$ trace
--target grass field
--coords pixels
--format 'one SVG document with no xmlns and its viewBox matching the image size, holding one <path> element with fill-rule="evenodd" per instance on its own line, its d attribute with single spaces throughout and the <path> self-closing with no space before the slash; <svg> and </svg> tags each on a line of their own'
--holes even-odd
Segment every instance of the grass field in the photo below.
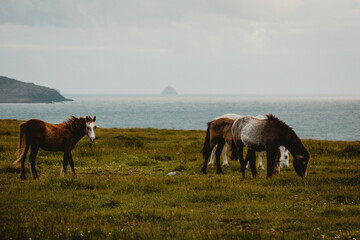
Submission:
<svg viewBox="0 0 360 240">
<path fill-rule="evenodd" d="M 308 176 L 304 180 L 297 176 L 292 166 L 288 169 L 282 169 L 280 175 L 276 175 L 271 179 L 266 179 L 266 172 L 262 170 L 256 179 L 252 178 L 249 169 L 245 180 L 240 177 L 238 162 L 230 161 L 230 166 L 223 167 L 224 175 L 216 175 L 216 168 L 209 168 L 206 176 L 200 172 L 203 161 L 200 152 L 205 135 L 205 131 L 189 131 L 146 129 L 97 129 L 97 141 L 92 145 L 87 137 L 82 139 L 73 151 L 73 156 L 78 177 L 67 176 L 63 178 L 59 177 L 62 160 L 62 153 L 39 151 L 36 164 L 40 177 L 37 181 L 31 179 L 29 161 L 26 162 L 28 180 L 19 180 L 19 169 L 13 168 L 12 163 L 16 158 L 19 122 L 14 120 L 0 120 L 0 239 L 360 239 L 360 142 L 304 140 L 305 145 L 312 155 L 308 168 Z M 166 176 L 172 170 L 179 170 L 181 174 L 173 176 Z"/>
</svg>

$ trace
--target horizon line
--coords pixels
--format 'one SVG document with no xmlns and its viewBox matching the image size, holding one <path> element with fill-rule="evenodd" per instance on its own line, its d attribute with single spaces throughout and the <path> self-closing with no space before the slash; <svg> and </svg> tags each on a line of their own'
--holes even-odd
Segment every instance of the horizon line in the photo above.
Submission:
<svg viewBox="0 0 360 240">
<path fill-rule="evenodd" d="M 163 96 L 167 97 L 186 96 L 339 96 L 360 97 L 360 95 L 355 93 L 337 93 L 339 94 L 331 93 L 296 93 L 292 94 L 288 93 L 287 94 L 279 93 L 270 94 L 245 93 L 238 93 L 240 94 L 232 93 L 196 93 L 172 94 L 150 93 L 60 93 L 63 95 L 69 95 L 67 96 L 76 95 L 89 95 L 100 96 L 100 95 L 104 96 L 108 95 L 109 96 Z"/>
</svg>

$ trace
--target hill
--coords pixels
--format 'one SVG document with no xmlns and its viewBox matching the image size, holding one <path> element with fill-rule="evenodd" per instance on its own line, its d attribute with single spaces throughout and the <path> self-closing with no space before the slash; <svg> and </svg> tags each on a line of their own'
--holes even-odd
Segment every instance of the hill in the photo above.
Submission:
<svg viewBox="0 0 360 240">
<path fill-rule="evenodd" d="M 22 82 L 17 80 L 2 76 L 0 76 L 0 103 L 47 103 L 67 101 L 73 101 L 70 99 L 68 99 L 61 95 L 57 90 L 50 88 L 42 86 L 36 85 L 33 83 L 28 83 Z"/>
</svg>

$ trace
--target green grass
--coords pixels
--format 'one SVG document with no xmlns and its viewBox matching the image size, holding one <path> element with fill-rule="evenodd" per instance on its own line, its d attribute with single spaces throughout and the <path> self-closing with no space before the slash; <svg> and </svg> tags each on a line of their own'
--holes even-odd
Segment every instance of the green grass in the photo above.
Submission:
<svg viewBox="0 0 360 240">
<path fill-rule="evenodd" d="M 360 239 L 360 142 L 303 140 L 312 155 L 308 169 L 308 177 L 303 180 L 296 175 L 292 167 L 285 169 L 271 179 L 266 179 L 266 172 L 262 170 L 256 179 L 252 179 L 249 169 L 245 179 L 240 178 L 238 162 L 230 161 L 230 166 L 223 167 L 224 175 L 216 175 L 216 168 L 208 168 L 208 174 L 204 175 L 200 172 L 203 162 L 200 152 L 205 135 L 205 131 L 188 131 L 145 129 L 97 129 L 97 141 L 92 145 L 87 137 L 81 140 L 73 151 L 73 156 L 78 177 L 67 176 L 63 178 L 59 176 L 63 153 L 53 153 L 40 150 L 36 162 L 40 179 L 31 180 L 29 161 L 26 162 L 28 180 L 19 180 L 19 170 L 13 167 L 12 163 L 16 158 L 19 122 L 14 120 L 0 120 L 0 235 L 2 239 L 267 239 Z M 173 170 L 181 171 L 180 175 L 166 176 Z"/>
</svg>

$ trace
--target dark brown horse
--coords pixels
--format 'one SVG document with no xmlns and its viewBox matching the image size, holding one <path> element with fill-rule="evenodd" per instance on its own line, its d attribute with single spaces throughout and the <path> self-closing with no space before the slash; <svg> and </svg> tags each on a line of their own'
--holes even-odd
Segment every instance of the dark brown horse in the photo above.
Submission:
<svg viewBox="0 0 360 240">
<path fill-rule="evenodd" d="M 52 124 L 36 119 L 31 119 L 20 125 L 19 155 L 18 159 L 14 162 L 15 167 L 21 165 L 20 179 L 26 179 L 25 175 L 24 164 L 29 147 L 31 147 L 30 160 L 32 175 L 35 178 L 39 178 L 35 166 L 35 159 L 38 152 L 39 148 L 49 151 L 64 151 L 63 164 L 61 171 L 62 176 L 66 173 L 66 169 L 69 162 L 73 175 L 75 175 L 74 162 L 71 153 L 72 150 L 80 139 L 86 134 L 90 137 L 91 142 L 95 142 L 95 134 L 96 124 L 95 126 L 96 116 L 92 119 L 90 116 L 77 118 L 71 115 L 68 120 L 58 124 Z"/>
<path fill-rule="evenodd" d="M 267 151 L 267 177 L 271 177 L 273 173 L 275 164 L 275 159 L 279 153 L 279 148 L 281 145 L 287 148 L 294 158 L 293 164 L 296 172 L 300 177 L 305 178 L 307 166 L 310 158 L 310 154 L 306 148 L 303 145 L 300 139 L 292 129 L 282 121 L 272 115 L 267 115 L 267 119 L 258 119 L 248 116 L 241 117 L 236 120 L 232 126 L 233 144 L 233 154 L 238 155 L 240 153 L 236 153 L 235 149 L 242 154 L 242 150 L 244 146 L 248 147 L 248 152 L 245 161 L 241 161 L 243 177 L 245 174 L 245 166 L 247 161 L 249 161 L 254 178 L 257 173 L 255 167 L 255 151 Z"/>
</svg>

